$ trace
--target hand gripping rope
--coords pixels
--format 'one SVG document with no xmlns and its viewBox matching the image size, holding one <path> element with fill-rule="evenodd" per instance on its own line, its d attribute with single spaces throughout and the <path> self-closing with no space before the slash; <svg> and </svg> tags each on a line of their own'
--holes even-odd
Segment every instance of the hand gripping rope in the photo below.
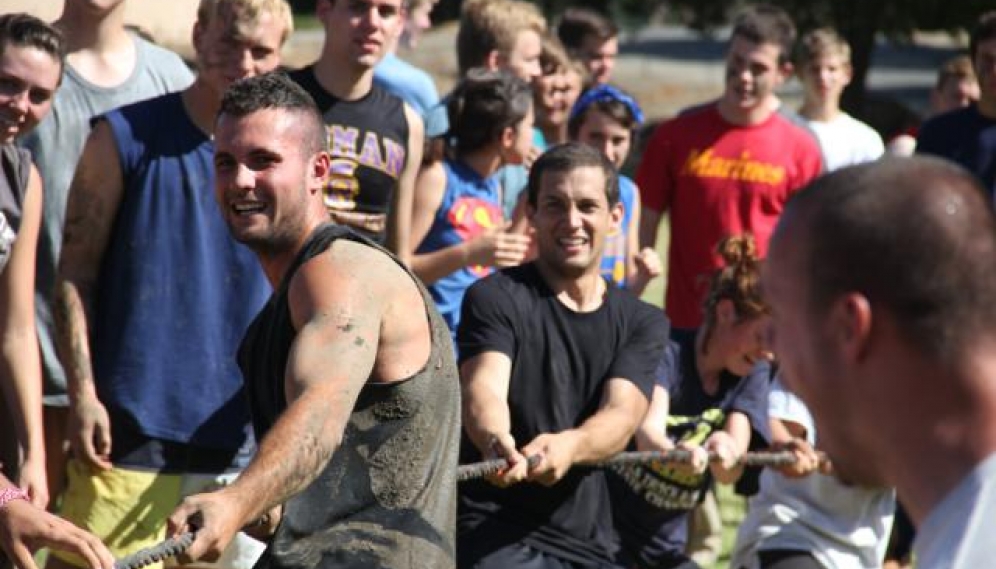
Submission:
<svg viewBox="0 0 996 569">
<path fill-rule="evenodd" d="M 115 563 L 115 569 L 140 569 L 167 558 L 181 554 L 193 543 L 195 533 L 188 532 L 122 558 Z M 644 464 L 654 461 L 676 463 L 690 463 L 692 459 L 692 452 L 684 449 L 673 449 L 665 452 L 643 451 L 623 452 L 605 460 L 589 466 L 604 467 Z M 742 466 L 776 467 L 794 464 L 797 460 L 794 454 L 788 451 L 769 452 L 747 452 L 737 461 Z M 481 478 L 498 473 L 510 465 L 504 458 L 458 466 L 457 478 L 458 482 Z M 537 454 L 527 459 L 529 466 L 534 466 L 541 460 Z M 711 452 L 709 461 L 720 461 L 719 455 Z M 263 522 L 257 521 L 253 526 Z"/>
<path fill-rule="evenodd" d="M 684 449 L 673 449 L 665 452 L 643 451 L 622 452 L 610 458 L 592 465 L 605 467 L 644 464 L 654 461 L 676 463 L 690 463 L 692 459 L 692 452 Z M 788 466 L 795 463 L 797 459 L 794 454 L 788 451 L 777 452 L 747 452 L 739 459 L 738 464 L 745 466 L 772 467 Z M 508 467 L 508 462 L 504 459 L 495 459 L 482 462 L 458 466 L 457 482 L 481 478 L 495 474 Z M 532 456 L 527 459 L 531 467 L 539 462 L 540 456 Z M 708 459 L 712 462 L 719 461 L 720 457 L 713 452 Z"/>
</svg>

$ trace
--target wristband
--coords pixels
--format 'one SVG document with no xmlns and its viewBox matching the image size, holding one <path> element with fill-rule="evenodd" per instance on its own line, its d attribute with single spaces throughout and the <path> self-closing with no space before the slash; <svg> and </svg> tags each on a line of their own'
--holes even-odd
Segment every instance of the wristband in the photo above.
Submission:
<svg viewBox="0 0 996 569">
<path fill-rule="evenodd" d="M 16 486 L 11 486 L 1 489 L 0 490 L 0 509 L 2 509 L 10 502 L 16 500 L 29 500 L 28 494 Z"/>
</svg>

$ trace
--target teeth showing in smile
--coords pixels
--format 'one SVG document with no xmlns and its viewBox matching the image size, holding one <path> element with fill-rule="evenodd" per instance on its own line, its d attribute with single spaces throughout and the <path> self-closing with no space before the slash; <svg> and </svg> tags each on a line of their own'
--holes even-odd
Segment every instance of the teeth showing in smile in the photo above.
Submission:
<svg viewBox="0 0 996 569">
<path fill-rule="evenodd" d="M 574 238 L 562 238 L 558 240 L 559 244 L 563 246 L 570 247 L 581 246 L 587 241 L 583 238 L 579 237 Z"/>
<path fill-rule="evenodd" d="M 234 204 L 232 207 L 236 214 L 251 214 L 260 212 L 264 210 L 264 205 L 257 203 L 243 203 L 239 204 Z"/>
</svg>

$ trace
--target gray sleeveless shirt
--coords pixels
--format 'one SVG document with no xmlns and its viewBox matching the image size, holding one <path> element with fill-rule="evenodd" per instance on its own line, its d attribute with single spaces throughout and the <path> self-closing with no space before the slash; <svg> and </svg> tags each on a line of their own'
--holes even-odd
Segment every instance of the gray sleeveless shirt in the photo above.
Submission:
<svg viewBox="0 0 996 569">
<path fill-rule="evenodd" d="M 283 518 L 274 538 L 256 568 L 303 569 L 307 568 L 404 569 L 455 568 L 456 471 L 460 424 L 459 382 L 449 332 L 422 283 L 409 273 L 421 293 L 424 305 L 411 307 L 426 314 L 431 328 L 432 344 L 428 362 L 422 370 L 404 381 L 388 384 L 367 383 L 361 391 L 338 448 L 318 478 L 284 505 Z M 343 226 L 323 225 L 312 234 L 271 299 L 250 327 L 238 352 L 258 440 L 288 406 L 284 396 L 284 379 L 289 350 L 296 334 L 290 318 L 287 296 L 289 282 L 301 264 L 329 249 L 337 239 L 349 239 L 389 253 Z"/>
<path fill-rule="evenodd" d="M 0 272 L 4 269 L 10 256 L 11 250 L 21 223 L 23 211 L 23 204 L 29 179 L 31 163 L 30 153 L 11 144 L 5 144 L 0 147 Z"/>
</svg>

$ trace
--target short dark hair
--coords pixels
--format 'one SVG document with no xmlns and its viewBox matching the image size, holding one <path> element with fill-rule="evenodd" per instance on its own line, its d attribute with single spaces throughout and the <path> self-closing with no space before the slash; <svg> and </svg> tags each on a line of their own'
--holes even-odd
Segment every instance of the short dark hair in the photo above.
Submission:
<svg viewBox="0 0 996 569">
<path fill-rule="evenodd" d="M 734 21 L 731 40 L 738 36 L 757 44 L 772 44 L 779 47 L 779 63 L 783 64 L 788 62 L 791 58 L 796 38 L 796 28 L 790 16 L 781 8 L 768 4 L 756 4 L 748 7 L 737 15 Z"/>
<path fill-rule="evenodd" d="M 996 37 L 996 10 L 991 10 L 980 15 L 974 28 L 970 36 L 970 54 L 974 62 L 979 44 L 985 41 L 987 41 Z"/>
<path fill-rule="evenodd" d="M 243 117 L 263 109 L 280 109 L 299 114 L 303 120 L 300 125 L 302 130 L 301 139 L 309 146 L 305 149 L 312 154 L 327 148 L 327 135 L 323 120 L 314 101 L 308 92 L 282 72 L 271 72 L 264 74 L 239 80 L 230 86 L 224 93 L 217 116 Z"/>
<path fill-rule="evenodd" d="M 565 47 L 572 53 L 582 49 L 585 38 L 593 37 L 602 42 L 607 41 L 619 35 L 619 29 L 613 21 L 599 12 L 588 8 L 572 7 L 564 11 L 556 28 L 557 35 Z"/>
<path fill-rule="evenodd" d="M 485 147 L 498 139 L 505 128 L 516 126 L 525 118 L 532 106 L 532 89 L 525 81 L 506 69 L 492 71 L 482 68 L 472 68 L 456 87 L 447 104 L 447 109 L 450 126 L 448 134 L 453 141 L 457 153 L 471 152 Z"/>
<path fill-rule="evenodd" d="M 821 315 L 839 296 L 857 291 L 874 306 L 883 307 L 897 322 L 897 327 L 918 350 L 942 361 L 953 361 L 975 340 L 996 334 L 996 218 L 989 195 L 972 174 L 953 163 L 937 158 L 919 156 L 910 158 L 891 158 L 839 170 L 819 178 L 790 199 L 775 234 L 801 244 L 795 267 L 808 291 L 808 311 Z"/>
<path fill-rule="evenodd" d="M 0 54 L 9 45 L 34 48 L 50 55 L 60 66 L 60 78 L 66 55 L 66 46 L 63 34 L 56 28 L 36 17 L 25 13 L 11 13 L 0 16 Z"/>
<path fill-rule="evenodd" d="M 614 166 L 601 152 L 585 144 L 577 142 L 570 142 L 551 147 L 534 162 L 529 172 L 527 188 L 527 196 L 528 202 L 531 206 L 536 207 L 543 174 L 548 171 L 561 172 L 567 172 L 586 167 L 595 167 L 602 170 L 605 180 L 605 191 L 607 200 L 610 207 L 619 202 L 619 196 L 618 175 Z"/>
</svg>

